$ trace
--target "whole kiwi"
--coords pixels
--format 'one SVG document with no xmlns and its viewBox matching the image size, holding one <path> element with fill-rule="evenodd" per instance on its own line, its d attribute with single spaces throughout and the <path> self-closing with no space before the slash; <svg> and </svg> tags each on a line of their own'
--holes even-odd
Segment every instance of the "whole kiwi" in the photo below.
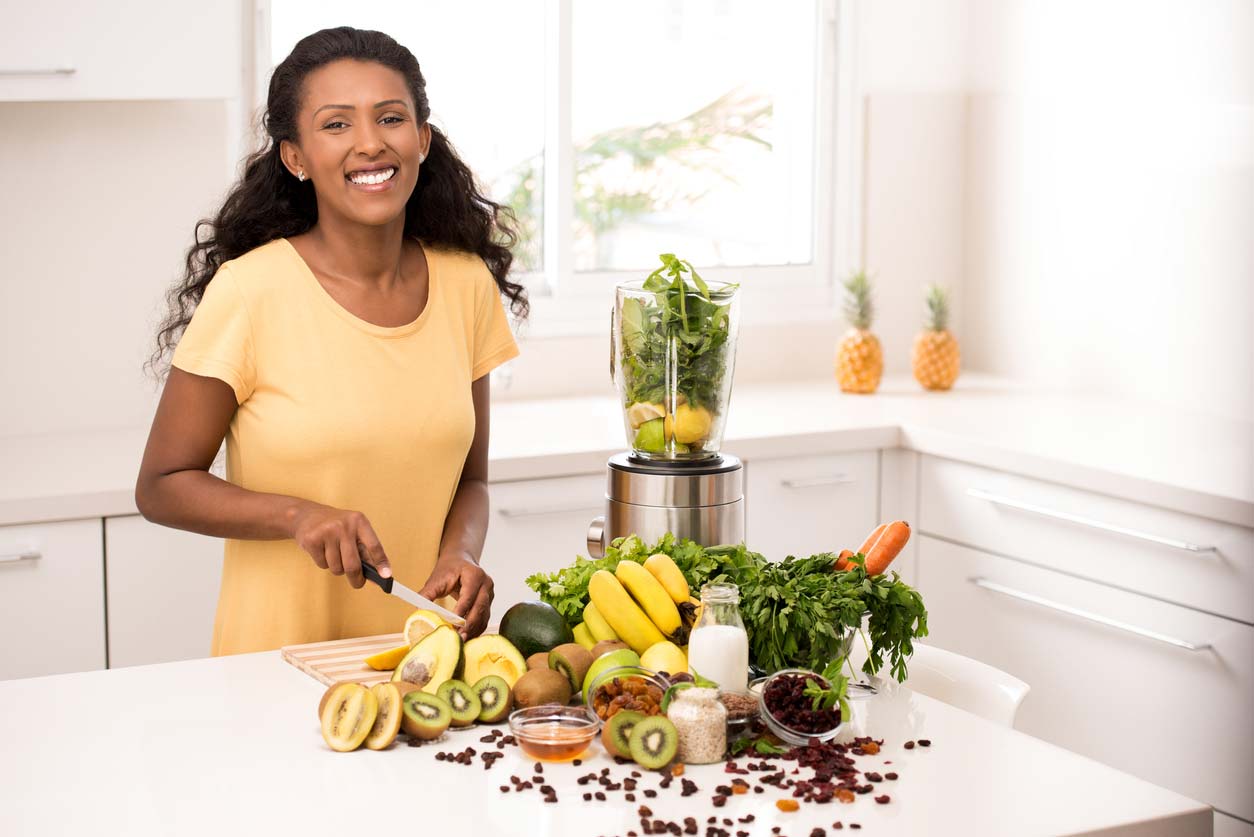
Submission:
<svg viewBox="0 0 1254 837">
<path fill-rule="evenodd" d="M 549 652 L 537 652 L 527 658 L 527 670 L 542 669 L 548 669 L 548 662 Z"/>
<path fill-rule="evenodd" d="M 565 675 L 550 669 L 536 669 L 524 673 L 513 686 L 513 699 L 515 708 L 523 708 L 555 703 L 564 705 L 570 701 L 572 693 L 569 679 Z"/>
</svg>

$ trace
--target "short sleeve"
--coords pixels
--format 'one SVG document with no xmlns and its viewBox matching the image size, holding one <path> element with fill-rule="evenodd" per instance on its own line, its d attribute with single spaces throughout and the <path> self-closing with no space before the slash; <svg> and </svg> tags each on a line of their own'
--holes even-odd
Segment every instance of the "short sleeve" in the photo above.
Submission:
<svg viewBox="0 0 1254 837">
<path fill-rule="evenodd" d="M 220 379 L 232 387 L 238 403 L 243 403 L 251 394 L 255 385 L 256 370 L 251 319 L 242 293 L 229 268 L 223 264 L 209 283 L 173 355 L 172 365 L 192 374 Z"/>
<path fill-rule="evenodd" d="M 472 366 L 471 380 L 477 380 L 502 364 L 518 356 L 520 352 L 510 327 L 501 296 L 491 272 L 484 265 L 482 278 L 476 288 L 476 310 L 474 324 Z"/>
</svg>

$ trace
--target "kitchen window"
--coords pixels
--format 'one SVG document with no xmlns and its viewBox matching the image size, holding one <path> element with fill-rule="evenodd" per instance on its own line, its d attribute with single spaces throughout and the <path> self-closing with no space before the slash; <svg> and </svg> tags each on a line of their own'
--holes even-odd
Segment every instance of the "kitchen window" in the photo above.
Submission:
<svg viewBox="0 0 1254 837">
<path fill-rule="evenodd" d="M 798 319 L 831 313 L 833 265 L 854 265 L 858 201 L 839 199 L 857 192 L 857 132 L 837 127 L 858 128 L 855 110 L 840 97 L 852 118 L 837 114 L 838 88 L 852 90 L 851 29 L 853 0 L 816 0 L 778 4 L 768 10 L 755 0 L 639 0 L 630 4 L 573 0 L 478 0 L 415 3 L 397 0 L 262 0 L 257 87 L 261 103 L 270 69 L 305 35 L 327 26 L 346 25 L 384 30 L 416 53 L 428 83 L 434 122 L 442 127 L 495 200 L 515 209 L 523 237 L 514 269 L 532 292 L 531 334 L 601 331 L 612 284 L 653 270 L 660 252 L 674 252 L 699 266 L 706 277 L 742 283 L 747 319 Z"/>
</svg>

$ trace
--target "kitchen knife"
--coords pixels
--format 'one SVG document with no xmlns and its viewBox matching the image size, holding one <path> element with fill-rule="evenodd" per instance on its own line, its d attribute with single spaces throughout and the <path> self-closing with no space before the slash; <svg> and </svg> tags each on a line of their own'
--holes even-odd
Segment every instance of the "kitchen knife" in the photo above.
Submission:
<svg viewBox="0 0 1254 837">
<path fill-rule="evenodd" d="M 396 596 L 420 609 L 430 610 L 438 614 L 452 625 L 457 626 L 462 626 L 466 624 L 466 620 L 455 613 L 437 604 L 395 580 L 391 577 L 387 578 L 382 577 L 374 566 L 363 561 L 362 568 L 365 578 L 375 583 L 386 593 Z"/>
</svg>

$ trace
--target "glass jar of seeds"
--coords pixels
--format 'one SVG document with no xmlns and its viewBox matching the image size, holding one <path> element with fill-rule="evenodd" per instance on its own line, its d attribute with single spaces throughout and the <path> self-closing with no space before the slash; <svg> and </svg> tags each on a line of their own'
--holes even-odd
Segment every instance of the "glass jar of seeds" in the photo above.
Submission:
<svg viewBox="0 0 1254 837">
<path fill-rule="evenodd" d="M 721 761 L 725 754 L 727 743 L 726 734 L 727 710 L 720 701 L 718 690 L 711 688 L 691 687 L 677 691 L 667 710 L 667 716 L 676 729 L 678 737 L 677 759 L 684 764 L 706 764 Z"/>
</svg>

